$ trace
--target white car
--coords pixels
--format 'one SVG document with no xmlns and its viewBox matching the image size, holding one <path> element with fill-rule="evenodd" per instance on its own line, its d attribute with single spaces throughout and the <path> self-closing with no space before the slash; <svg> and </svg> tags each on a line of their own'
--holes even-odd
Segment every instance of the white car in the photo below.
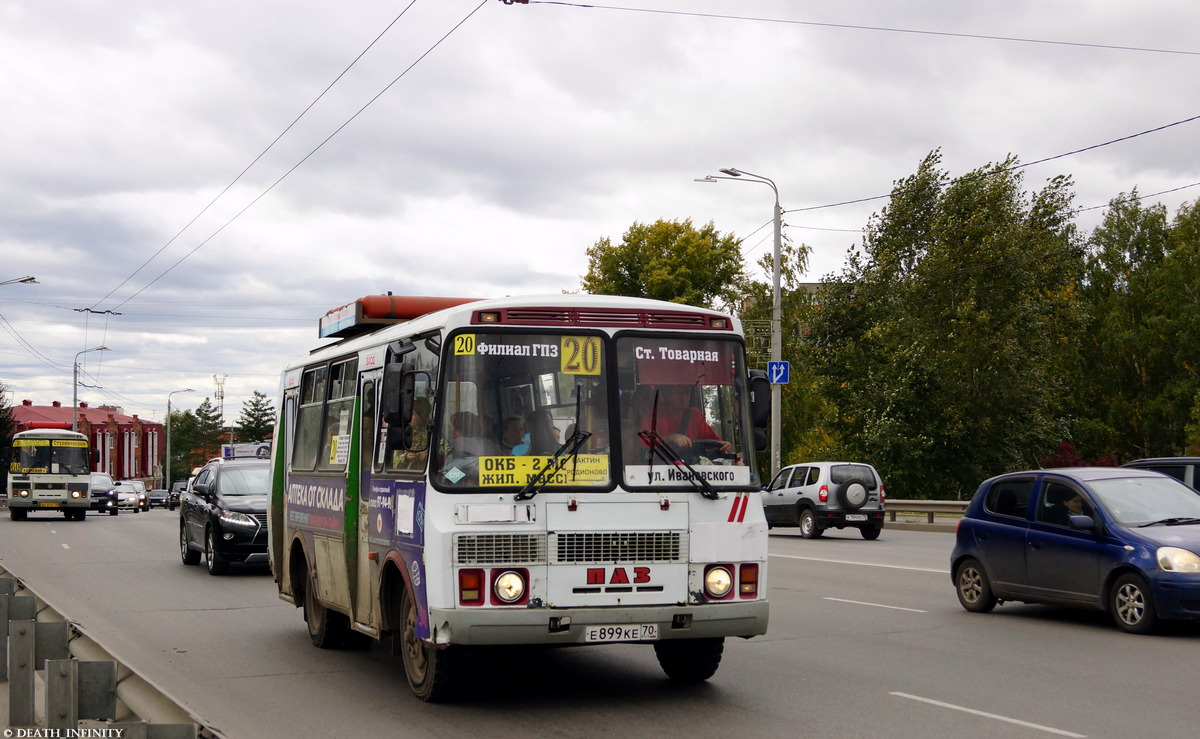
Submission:
<svg viewBox="0 0 1200 739">
<path fill-rule="evenodd" d="M 881 477 L 872 465 L 855 462 L 813 462 L 784 467 L 761 494 L 768 526 L 799 526 L 802 538 L 818 538 L 826 528 L 858 527 L 864 539 L 877 539 L 884 525 L 885 492 Z"/>
<path fill-rule="evenodd" d="M 136 480 L 126 480 L 120 482 L 120 485 L 126 486 L 130 486 L 138 493 L 137 510 L 142 511 L 146 511 L 150 510 L 150 505 L 148 492 L 144 482 Z"/>
<path fill-rule="evenodd" d="M 138 490 L 135 486 L 128 482 L 122 482 L 117 484 L 114 490 L 117 494 L 117 502 L 118 508 L 131 510 L 137 512 L 144 510 L 148 510 L 148 499 L 146 493 Z"/>
</svg>

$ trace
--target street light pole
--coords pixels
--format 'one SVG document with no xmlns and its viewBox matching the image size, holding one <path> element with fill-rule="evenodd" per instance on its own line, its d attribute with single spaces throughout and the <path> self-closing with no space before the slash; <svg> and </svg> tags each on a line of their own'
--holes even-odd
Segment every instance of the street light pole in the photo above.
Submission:
<svg viewBox="0 0 1200 739">
<path fill-rule="evenodd" d="M 77 399 L 79 358 L 81 354 L 96 351 L 106 351 L 110 349 L 105 346 L 99 346 L 77 352 L 73 364 L 73 414 L 72 431 L 78 432 L 78 397 Z"/>
<path fill-rule="evenodd" d="M 168 394 L 167 411 L 165 422 L 165 449 L 164 472 L 164 487 L 168 492 L 168 500 L 171 487 L 170 473 L 171 461 L 171 396 L 178 393 L 187 392 L 195 392 L 190 388 L 169 392 Z"/>
<path fill-rule="evenodd" d="M 774 239 L 772 261 L 772 314 L 770 330 L 770 361 L 779 363 L 782 359 L 782 342 L 781 333 L 782 313 L 781 290 L 781 244 L 782 212 L 777 185 L 769 178 L 733 168 L 724 168 L 718 171 L 727 176 L 722 177 L 710 175 L 703 178 L 697 178 L 696 182 L 712 182 L 722 179 L 743 182 L 755 182 L 767 185 L 772 189 L 775 197 L 773 212 Z M 781 443 L 781 384 L 772 382 L 770 399 L 771 413 L 770 446 L 771 476 L 774 477 L 780 469 Z"/>
</svg>

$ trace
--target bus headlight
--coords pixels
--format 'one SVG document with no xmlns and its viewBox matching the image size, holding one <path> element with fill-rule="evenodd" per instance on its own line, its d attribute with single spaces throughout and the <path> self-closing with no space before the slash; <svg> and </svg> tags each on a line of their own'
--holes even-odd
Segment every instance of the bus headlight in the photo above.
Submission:
<svg viewBox="0 0 1200 739">
<path fill-rule="evenodd" d="M 30 492 L 27 490 L 18 490 L 20 491 L 15 491 L 15 495 L 19 497 L 26 498 L 30 497 Z"/>
<path fill-rule="evenodd" d="M 75 499 L 78 499 L 82 497 L 82 495 L 80 491 L 74 490 L 72 491 L 71 492 L 71 497 Z"/>
<path fill-rule="evenodd" d="M 704 582 L 705 591 L 711 597 L 717 599 L 724 598 L 729 595 L 733 585 L 733 579 L 730 569 L 723 565 L 711 566 L 705 573 Z"/>
<path fill-rule="evenodd" d="M 505 604 L 511 604 L 521 600 L 525 593 L 526 585 L 524 578 L 516 571 L 505 571 L 495 578 L 493 591 L 498 599 Z"/>
</svg>

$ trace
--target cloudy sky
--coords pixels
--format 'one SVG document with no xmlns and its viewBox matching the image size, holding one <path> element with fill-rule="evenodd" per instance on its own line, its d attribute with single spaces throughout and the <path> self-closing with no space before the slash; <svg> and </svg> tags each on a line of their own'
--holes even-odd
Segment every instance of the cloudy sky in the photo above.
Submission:
<svg viewBox="0 0 1200 739">
<path fill-rule="evenodd" d="M 1194 96 L 1200 61 L 1200 5 L 1192 0 L 974 0 L 616 0 L 606 5 L 488 0 L 204 0 L 0 0 L 0 282 L 32 274 L 39 283 L 0 285 L 0 376 L 13 402 L 69 403 L 75 353 L 103 344 L 111 350 L 82 354 L 80 399 L 161 421 L 170 391 L 177 408 L 193 408 L 225 381 L 225 418 L 234 421 L 253 390 L 275 397 L 281 367 L 319 344 L 316 319 L 329 309 L 373 293 L 488 297 L 578 290 L 588 247 L 605 235 L 615 240 L 635 221 L 690 218 L 742 237 L 748 264 L 770 251 L 771 192 L 765 185 L 693 182 L 726 166 L 757 173 L 777 182 L 789 239 L 812 246 L 809 280 L 840 271 L 859 231 L 887 200 L 821 207 L 885 194 L 935 148 L 953 177 L 1012 155 L 1031 162 L 1135 136 L 1024 169 L 1030 191 L 1059 173 L 1073 176 L 1079 208 L 1092 208 L 1134 188 L 1170 209 L 1200 197 L 1196 120 L 1137 135 L 1200 115 Z M 1078 224 L 1089 231 L 1102 212 L 1083 210 Z"/>
</svg>

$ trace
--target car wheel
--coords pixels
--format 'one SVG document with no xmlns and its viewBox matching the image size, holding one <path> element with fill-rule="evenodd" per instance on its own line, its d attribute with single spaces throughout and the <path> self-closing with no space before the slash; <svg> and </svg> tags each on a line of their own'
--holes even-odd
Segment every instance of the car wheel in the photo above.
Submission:
<svg viewBox="0 0 1200 739">
<path fill-rule="evenodd" d="M 410 687 L 416 696 L 425 702 L 442 702 L 452 697 L 457 674 L 462 665 L 463 653 L 460 647 L 435 648 L 415 634 L 419 617 L 415 603 L 406 586 L 400 595 L 399 610 L 393 622 L 399 627 L 392 637 L 400 640 L 400 653 Z"/>
<path fill-rule="evenodd" d="M 1126 632 L 1138 634 L 1147 634 L 1154 631 L 1158 622 L 1152 596 L 1144 579 L 1139 575 L 1130 572 L 1117 579 L 1110 593 L 1110 611 L 1117 626 Z"/>
<path fill-rule="evenodd" d="M 997 605 L 997 600 L 991 590 L 988 578 L 981 564 L 976 559 L 966 559 L 960 564 L 955 577 L 956 591 L 959 601 L 963 608 L 971 612 L 984 613 L 989 612 Z"/>
<path fill-rule="evenodd" d="M 856 479 L 850 479 L 841 484 L 838 489 L 837 496 L 838 500 L 843 507 L 849 510 L 857 510 L 862 508 L 869 500 L 869 492 L 867 486 L 862 480 Z"/>
<path fill-rule="evenodd" d="M 812 510 L 806 508 L 800 511 L 798 519 L 798 524 L 801 536 L 806 539 L 813 539 L 821 536 L 822 530 L 816 521 L 815 516 Z"/>
<path fill-rule="evenodd" d="M 210 575 L 218 576 L 227 574 L 229 571 L 229 562 L 216 551 L 215 531 L 210 528 L 206 531 L 204 556 L 206 568 Z"/>
<path fill-rule="evenodd" d="M 677 639 L 654 642 L 654 650 L 660 666 L 672 681 L 684 683 L 698 683 L 709 679 L 716 671 L 720 663 L 723 651 L 724 637 L 698 639 Z"/>
<path fill-rule="evenodd" d="M 862 526 L 860 530 L 862 537 L 867 540 L 874 540 L 878 539 L 882 530 L 882 525 L 869 525 L 867 526 Z"/>
<path fill-rule="evenodd" d="M 108 510 L 109 515 L 112 516 L 116 516 L 120 513 L 118 508 L 114 506 Z"/>
<path fill-rule="evenodd" d="M 195 565 L 199 563 L 201 555 L 200 552 L 190 548 L 186 532 L 186 523 L 180 521 L 180 551 L 183 564 L 188 565 Z"/>
</svg>

